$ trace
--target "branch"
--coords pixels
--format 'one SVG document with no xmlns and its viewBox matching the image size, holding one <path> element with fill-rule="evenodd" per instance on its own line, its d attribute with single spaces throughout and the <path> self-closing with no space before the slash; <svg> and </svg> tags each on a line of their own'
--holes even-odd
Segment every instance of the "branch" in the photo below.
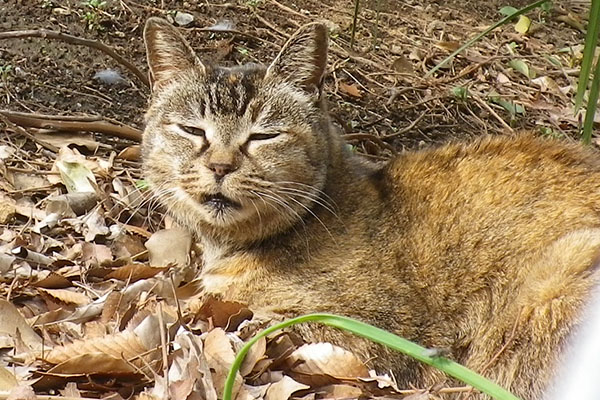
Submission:
<svg viewBox="0 0 600 400">
<path fill-rule="evenodd" d="M 110 47 L 98 40 L 94 40 L 84 39 L 60 32 L 52 31 L 44 29 L 38 30 L 27 30 L 0 32 L 0 40 L 5 39 L 15 38 L 38 37 L 46 39 L 50 39 L 59 40 L 70 44 L 81 45 L 93 48 L 103 52 L 124 66 L 138 78 L 145 86 L 149 87 L 150 85 L 147 75 L 143 73 L 132 63 L 119 55 Z"/>
<path fill-rule="evenodd" d="M 88 117 L 58 116 L 0 110 L 0 114 L 15 125 L 44 129 L 72 132 L 86 131 L 112 135 L 121 138 L 140 142 L 142 137 L 142 131 L 127 125 L 111 123 L 100 118 Z"/>
</svg>

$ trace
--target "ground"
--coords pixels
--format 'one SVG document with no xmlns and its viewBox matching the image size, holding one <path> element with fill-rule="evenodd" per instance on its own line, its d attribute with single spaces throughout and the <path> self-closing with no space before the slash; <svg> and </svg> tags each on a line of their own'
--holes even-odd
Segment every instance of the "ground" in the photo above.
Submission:
<svg viewBox="0 0 600 400">
<path fill-rule="evenodd" d="M 0 269 L 4 275 L 0 288 L 9 308 L 14 305 L 51 347 L 82 338 L 104 337 L 108 347 L 114 347 L 116 331 L 123 337 L 134 334 L 125 326 L 145 320 L 135 312 L 158 306 L 158 298 L 174 296 L 146 288 L 127 296 L 123 294 L 133 281 L 146 282 L 164 275 L 164 269 L 146 271 L 147 264 L 166 267 L 172 259 L 159 261 L 142 244 L 158 230 L 171 225 L 154 203 L 141 202 L 138 193 L 144 189 L 135 138 L 143 128 L 143 116 L 150 92 L 144 82 L 147 70 L 142 37 L 143 24 L 149 16 L 162 16 L 180 23 L 183 17 L 194 19 L 181 28 L 203 59 L 221 63 L 270 62 L 286 40 L 301 24 L 326 19 L 331 29 L 331 52 L 325 84 L 332 119 L 359 153 L 371 159 L 385 160 L 395 153 L 484 134 L 508 134 L 524 130 L 578 141 L 580 116 L 573 114 L 573 99 L 581 54 L 588 3 L 583 1 L 556 1 L 550 10 L 537 9 L 527 14 L 533 23 L 526 35 L 515 31 L 515 20 L 496 30 L 432 76 L 424 75 L 454 49 L 504 16 L 498 12 L 503 6 L 523 7 L 528 1 L 502 1 L 370 0 L 361 2 L 354 46 L 350 46 L 354 3 L 350 0 L 233 0 L 229 2 L 117 0 L 99 1 L 6 0 L 0 4 L 0 214 Z M 64 356 L 28 358 L 10 364 L 18 378 L 39 378 L 41 372 L 54 371 L 33 386 L 38 394 L 64 388 L 66 380 L 77 381 L 80 388 L 70 387 L 64 395 L 97 397 L 102 394 L 127 397 L 146 388 L 171 387 L 150 373 L 160 355 L 135 366 L 114 365 L 110 371 L 86 370 L 82 365 L 98 365 L 98 360 L 72 358 L 85 357 L 69 347 Z M 43 37 L 5 37 L 1 32 L 45 29 L 105 43 L 142 71 L 138 76 L 98 49 Z M 176 275 L 187 289 L 177 296 L 189 306 L 183 312 L 200 332 L 229 323 L 215 324 L 216 314 L 193 302 L 193 278 L 180 271 Z M 271 385 L 272 364 L 264 363 L 263 376 L 258 362 L 244 375 L 246 383 Z M 73 194 L 88 180 L 76 181 L 82 170 L 94 174 L 96 195 L 75 201 Z M 314 389 L 326 386 L 309 379 L 310 389 L 296 393 L 321 398 L 326 391 Z M 163 327 L 182 312 L 165 303 Z M 192 388 L 218 387 L 197 377 L 186 377 Z M 110 293 L 136 300 L 135 306 L 102 297 Z M 243 307 L 218 305 L 219 312 L 236 316 Z M 77 315 L 94 304 L 105 300 L 95 315 Z M 375 395 L 372 386 L 351 382 L 365 394 Z M 16 346 L 19 350 L 37 348 L 37 338 L 24 347 Z M 76 179 L 69 189 L 70 196 L 64 197 L 69 178 Z M 211 358 L 196 356 L 214 370 Z M 47 115 L 64 116 L 58 121 L 48 121 Z M 254 392 L 247 398 L 261 398 L 265 392 Z M 262 360 L 278 360 L 267 351 Z M 3 331 L 14 339 L 15 327 Z M 76 313 L 76 318 L 63 315 L 65 311 Z M 437 387 L 426 395 L 440 395 Z M 205 332 L 200 345 L 208 346 Z M 45 114 L 24 116 L 14 112 Z M 194 351 L 187 349 L 187 363 Z M 123 376 L 114 377 L 120 367 Z M 118 352 L 112 360 L 120 363 Z"/>
</svg>

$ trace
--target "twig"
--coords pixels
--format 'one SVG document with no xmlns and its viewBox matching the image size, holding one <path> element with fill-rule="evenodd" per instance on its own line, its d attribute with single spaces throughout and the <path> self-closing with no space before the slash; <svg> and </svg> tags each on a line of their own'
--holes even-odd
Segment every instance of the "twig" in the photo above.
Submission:
<svg viewBox="0 0 600 400">
<path fill-rule="evenodd" d="M 169 370 L 167 348 L 167 341 L 163 315 L 162 303 L 158 302 L 158 315 L 160 335 L 161 346 L 163 362 L 163 376 L 166 382 L 165 385 L 168 389 L 169 385 L 169 376 L 168 372 Z M 167 390 L 167 400 L 171 400 L 170 391 Z"/>
<path fill-rule="evenodd" d="M 482 99 L 478 96 L 473 94 L 473 98 L 493 116 L 508 130 L 511 132 L 514 132 L 513 128 L 509 125 Z"/>
<path fill-rule="evenodd" d="M 342 136 L 346 141 L 357 140 L 365 140 L 370 141 L 378 145 L 380 148 L 390 150 L 394 156 L 397 152 L 394 147 L 384 142 L 378 137 L 370 134 L 365 134 L 357 133 L 355 134 L 347 134 Z"/>
<path fill-rule="evenodd" d="M 74 132 L 87 131 L 108 134 L 121 138 L 141 142 L 142 135 L 142 131 L 127 125 L 111 123 L 100 118 L 88 117 L 77 117 L 69 116 L 63 117 L 59 116 L 38 114 L 17 112 L 6 110 L 0 110 L 0 115 L 12 123 L 21 126 L 62 131 Z M 49 149 L 56 152 L 57 149 Z"/>
<path fill-rule="evenodd" d="M 124 66 L 138 78 L 145 86 L 149 87 L 150 85 L 147 75 L 143 73 L 133 64 L 118 54 L 110 47 L 98 40 L 93 40 L 85 39 L 63 33 L 44 29 L 38 30 L 27 30 L 0 32 L 0 39 L 22 38 L 31 37 L 38 37 L 46 39 L 50 39 L 59 40 L 70 44 L 81 45 L 93 48 L 103 52 Z"/>
<path fill-rule="evenodd" d="M 40 140 L 30 133 L 27 130 L 11 121 L 8 117 L 0 113 L 0 120 L 4 122 L 4 123 L 15 131 L 37 143 L 41 146 L 52 152 L 57 153 L 59 149 L 55 146 L 51 144 L 44 141 Z"/>
<path fill-rule="evenodd" d="M 311 17 L 296 11 L 274 0 L 269 1 L 281 9 L 288 12 L 300 17 L 305 18 L 311 18 Z"/>
<path fill-rule="evenodd" d="M 429 110 L 426 110 L 416 119 L 408 126 L 404 128 L 399 131 L 392 134 L 381 136 L 380 139 L 384 140 L 400 136 L 411 130 L 428 114 L 429 114 Z"/>
<path fill-rule="evenodd" d="M 261 23 L 277 33 L 287 39 L 289 39 L 291 35 L 287 34 L 287 33 L 282 31 L 277 27 L 272 24 L 256 12 L 254 12 L 254 17 Z"/>
</svg>

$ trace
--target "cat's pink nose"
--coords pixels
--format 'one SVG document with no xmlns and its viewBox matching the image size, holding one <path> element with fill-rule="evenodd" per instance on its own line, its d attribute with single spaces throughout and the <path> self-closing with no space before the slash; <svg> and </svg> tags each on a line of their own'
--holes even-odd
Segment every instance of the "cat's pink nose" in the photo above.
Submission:
<svg viewBox="0 0 600 400">
<path fill-rule="evenodd" d="M 208 167 L 211 171 L 213 171 L 217 179 L 218 180 L 222 179 L 224 176 L 232 172 L 236 169 L 233 164 L 216 163 L 212 163 L 208 165 Z"/>
</svg>

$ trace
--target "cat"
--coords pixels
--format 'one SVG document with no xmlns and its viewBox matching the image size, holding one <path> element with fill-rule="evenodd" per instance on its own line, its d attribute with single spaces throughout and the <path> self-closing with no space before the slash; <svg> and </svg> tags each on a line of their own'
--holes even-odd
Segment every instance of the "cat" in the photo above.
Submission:
<svg viewBox="0 0 600 400">
<path fill-rule="evenodd" d="M 352 152 L 329 121 L 323 90 L 329 32 L 323 24 L 313 23 L 302 27 L 285 45 L 268 68 L 254 63 L 226 68 L 201 61 L 178 30 L 160 18 L 148 19 L 144 33 L 153 91 L 143 138 L 143 168 L 147 181 L 169 213 L 200 238 L 203 246 L 203 264 L 200 275 L 205 293 L 240 302 L 283 318 L 314 312 L 327 312 L 353 317 L 435 349 L 447 349 L 448 356 L 498 383 L 524 399 L 540 399 L 551 381 L 571 334 L 582 319 L 582 308 L 599 279 L 598 262 L 600 251 L 600 162 L 597 153 L 580 145 L 522 135 L 511 137 L 483 137 L 468 143 L 452 143 L 437 148 L 403 153 L 384 165 L 371 164 Z M 296 329 L 307 341 L 330 341 L 352 350 L 380 371 L 393 371 L 399 385 L 422 387 L 444 379 L 439 371 L 345 333 L 317 325 L 301 325 Z"/>
</svg>

